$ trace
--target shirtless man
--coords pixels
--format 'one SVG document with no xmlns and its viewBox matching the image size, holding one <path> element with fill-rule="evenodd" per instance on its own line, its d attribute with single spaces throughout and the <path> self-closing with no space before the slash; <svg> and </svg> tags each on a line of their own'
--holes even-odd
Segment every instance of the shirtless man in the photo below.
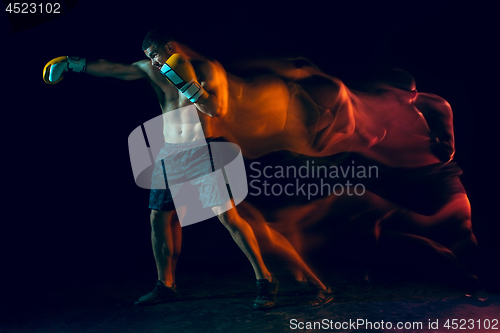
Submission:
<svg viewBox="0 0 500 333">
<path fill-rule="evenodd" d="M 162 109 L 165 145 L 166 149 L 176 149 L 192 155 L 198 155 L 190 152 L 206 145 L 205 138 L 212 137 L 210 123 L 212 119 L 225 115 L 228 111 L 228 91 L 226 74 L 219 63 L 200 57 L 184 45 L 170 38 L 160 28 L 149 32 L 143 43 L 143 51 L 149 59 L 136 62 L 130 65 L 119 64 L 104 60 L 86 63 L 84 58 L 59 57 L 48 63 L 44 70 L 44 82 L 51 84 L 59 82 L 66 71 L 84 72 L 99 77 L 112 77 L 125 80 L 148 79 L 157 94 Z M 170 301 L 178 297 L 175 281 L 175 268 L 181 248 L 181 228 L 169 190 L 152 189 L 150 196 L 152 246 L 157 268 L 158 278 L 157 284 L 152 291 L 135 302 L 136 305 L 151 305 Z M 274 306 L 278 283 L 264 264 L 254 232 L 247 222 L 240 216 L 230 199 L 219 196 L 219 201 L 205 202 L 200 198 L 204 205 L 208 205 L 226 228 L 252 265 L 257 281 L 257 296 L 253 305 L 253 309 L 267 309 Z M 327 287 L 316 278 L 317 294 L 311 305 L 320 305 L 333 300 Z M 184 82 L 193 83 L 194 89 L 177 89 L 168 73 L 171 69 L 180 74 Z M 178 63 L 165 67 L 166 62 L 174 55 L 178 58 Z M 206 155 L 202 160 L 210 166 L 210 156 Z M 161 172 L 161 164 L 157 163 L 157 171 Z"/>
</svg>

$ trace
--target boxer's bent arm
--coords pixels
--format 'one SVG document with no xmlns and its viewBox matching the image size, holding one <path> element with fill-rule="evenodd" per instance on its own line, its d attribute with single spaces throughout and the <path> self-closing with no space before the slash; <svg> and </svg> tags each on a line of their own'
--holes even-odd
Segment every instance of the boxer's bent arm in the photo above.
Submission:
<svg viewBox="0 0 500 333">
<path fill-rule="evenodd" d="M 446 142 L 454 147 L 453 113 L 451 107 L 447 101 L 437 95 L 426 93 L 419 93 L 414 105 L 419 109 L 428 123 L 431 130 L 436 133 L 437 137 L 442 141 Z"/>
<path fill-rule="evenodd" d="M 141 69 L 142 62 L 137 62 L 133 64 L 129 65 L 111 62 L 107 60 L 102 59 L 97 61 L 87 63 L 86 73 L 99 77 L 111 77 L 124 80 L 133 80 L 140 79 L 148 77 L 147 73 Z"/>
<path fill-rule="evenodd" d="M 201 68 L 204 78 L 200 83 L 208 93 L 208 98 L 200 98 L 195 104 L 199 111 L 212 117 L 225 115 L 227 108 L 227 93 L 228 95 L 227 79 L 221 65 L 211 62 L 207 62 Z"/>
<path fill-rule="evenodd" d="M 428 124 L 430 129 L 436 136 L 440 145 L 445 147 L 450 157 L 454 156 L 455 149 L 453 121 L 453 114 L 452 109 L 448 102 L 442 98 L 436 95 L 427 93 L 419 93 L 414 103 L 418 110 L 422 113 Z"/>
</svg>

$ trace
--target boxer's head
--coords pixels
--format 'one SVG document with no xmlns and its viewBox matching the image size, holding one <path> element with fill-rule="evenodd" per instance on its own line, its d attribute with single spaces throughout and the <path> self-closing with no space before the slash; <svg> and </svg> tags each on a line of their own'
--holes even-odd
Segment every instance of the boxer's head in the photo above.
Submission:
<svg viewBox="0 0 500 333">
<path fill-rule="evenodd" d="M 416 91 L 416 85 L 414 77 L 406 71 L 401 69 L 394 68 L 387 72 L 385 81 L 388 84 L 402 90 L 410 92 Z"/>
<path fill-rule="evenodd" d="M 368 70 L 363 74 L 367 77 L 352 84 L 352 88 L 363 91 L 372 92 L 384 92 L 391 91 L 398 94 L 399 98 L 403 101 L 410 102 L 417 96 L 416 83 L 414 77 L 408 72 L 401 69 L 383 66 L 379 66 Z"/>
<path fill-rule="evenodd" d="M 177 49 L 177 44 L 173 38 L 168 34 L 164 28 L 156 28 L 148 32 L 142 43 L 142 48 L 147 57 L 152 60 L 152 65 L 158 68 L 160 68 L 172 54 L 176 53 Z"/>
<path fill-rule="evenodd" d="M 418 93 L 416 89 L 416 83 L 414 78 L 411 74 L 404 70 L 400 69 L 393 69 L 391 75 L 389 75 L 389 84 L 400 90 L 401 99 L 406 102 L 412 102 L 416 97 Z"/>
</svg>

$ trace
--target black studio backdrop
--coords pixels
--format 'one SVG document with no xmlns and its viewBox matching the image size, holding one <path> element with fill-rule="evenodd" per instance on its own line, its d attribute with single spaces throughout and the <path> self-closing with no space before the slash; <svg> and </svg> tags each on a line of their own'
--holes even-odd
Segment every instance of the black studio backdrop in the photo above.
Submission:
<svg viewBox="0 0 500 333">
<path fill-rule="evenodd" d="M 131 3 L 82 0 L 72 6 L 66 1 L 64 14 L 45 23 L 23 25 L 4 14 L 2 28 L 4 85 L 2 89 L 2 108 L 5 121 L 2 135 L 7 158 L 3 168 L 6 198 L 3 210 L 5 230 L 2 255 L 8 269 L 7 279 L 15 284 L 35 278 L 48 284 L 75 279 L 85 280 L 116 276 L 116 272 L 148 270 L 154 274 L 154 263 L 149 245 L 148 191 L 135 186 L 129 161 L 127 138 L 131 131 L 160 112 L 155 94 L 146 81 L 128 82 L 79 74 L 69 75 L 58 85 L 46 85 L 42 80 L 42 69 L 46 62 L 55 57 L 68 55 L 130 63 L 144 58 L 141 48 L 142 39 L 149 29 L 161 22 L 183 32 L 184 41 L 200 53 L 218 60 L 229 68 L 235 59 L 259 56 L 305 56 L 326 72 L 347 81 L 364 66 L 379 64 L 404 68 L 415 76 L 418 90 L 435 93 L 447 99 L 454 109 L 457 153 L 456 160 L 464 170 L 463 181 L 472 202 L 474 230 L 486 249 L 488 260 L 498 260 L 495 216 L 497 171 L 492 160 L 496 131 L 493 119 L 497 109 L 491 89 L 496 62 L 493 52 L 492 38 L 496 30 L 488 16 L 493 9 L 476 6 L 462 6 L 450 1 L 401 5 L 368 2 L 362 5 L 337 2 L 300 4 L 218 3 L 211 2 L 195 9 L 188 8 L 182 3 Z M 225 230 L 214 219 L 185 228 L 183 260 L 203 260 L 232 261 L 241 259 Z M 216 257 L 209 257 L 212 249 Z"/>
</svg>

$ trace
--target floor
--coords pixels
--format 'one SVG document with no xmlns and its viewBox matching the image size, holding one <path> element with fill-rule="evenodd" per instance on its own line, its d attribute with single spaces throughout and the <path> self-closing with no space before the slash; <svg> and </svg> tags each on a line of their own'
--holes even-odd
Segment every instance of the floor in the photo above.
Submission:
<svg viewBox="0 0 500 333">
<path fill-rule="evenodd" d="M 39 333 L 92 332 L 183 332 L 320 332 L 450 332 L 446 325 L 467 328 L 466 332 L 488 332 L 500 330 L 500 295 L 493 293 L 488 306 L 477 306 L 465 297 L 461 288 L 422 278 L 410 279 L 374 272 L 370 283 L 364 281 L 362 270 L 345 267 L 338 269 L 329 281 L 335 292 L 335 301 L 320 308 L 312 308 L 306 304 L 309 294 L 304 286 L 296 283 L 285 274 L 276 274 L 280 281 L 280 286 L 276 308 L 266 311 L 256 311 L 251 309 L 254 292 L 254 281 L 248 268 L 235 265 L 230 271 L 216 268 L 201 271 L 180 266 L 177 285 L 183 296 L 179 301 L 148 307 L 135 307 L 132 302 L 150 290 L 156 282 L 137 272 L 115 280 L 68 283 L 57 288 L 30 287 L 13 291 L 3 300 L 0 332 L 35 332 Z M 396 329 L 397 322 L 406 325 L 406 329 Z"/>
</svg>

